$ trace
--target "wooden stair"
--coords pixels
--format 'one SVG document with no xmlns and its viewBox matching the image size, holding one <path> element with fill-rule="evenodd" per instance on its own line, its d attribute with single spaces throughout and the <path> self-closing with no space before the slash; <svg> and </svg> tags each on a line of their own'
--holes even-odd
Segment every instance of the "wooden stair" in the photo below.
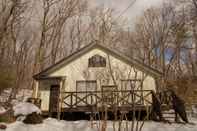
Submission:
<svg viewBox="0 0 197 131">
<path fill-rule="evenodd" d="M 174 110 L 164 110 L 166 111 L 162 111 L 163 117 L 164 119 L 170 121 L 174 121 L 175 119 L 175 114 Z"/>
</svg>

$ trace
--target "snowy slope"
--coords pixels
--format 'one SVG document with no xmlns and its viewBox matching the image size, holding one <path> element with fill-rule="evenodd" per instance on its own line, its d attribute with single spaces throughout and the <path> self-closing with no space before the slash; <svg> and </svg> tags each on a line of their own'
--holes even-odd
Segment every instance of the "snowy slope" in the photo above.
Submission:
<svg viewBox="0 0 197 131">
<path fill-rule="evenodd" d="M 101 131 L 97 128 L 99 127 L 99 122 L 94 122 L 93 127 L 92 129 L 91 126 L 91 122 L 89 121 L 59 121 L 55 119 L 49 118 L 45 120 L 43 124 L 33 125 L 27 125 L 23 123 L 18 121 L 14 123 L 10 124 L 7 125 L 8 128 L 4 131 Z M 197 125 L 192 125 L 174 124 L 169 124 L 150 122 L 146 122 L 143 128 L 143 131 L 197 131 Z M 114 131 L 113 127 L 113 123 L 112 121 L 108 121 L 106 131 Z M 124 121 L 121 128 L 122 130 L 120 131 L 126 131 L 125 121 Z M 118 131 L 118 123 L 116 123 L 116 131 Z M 197 119 L 194 119 L 193 122 L 197 124 Z M 128 124 L 131 125 L 131 123 Z M 130 128 L 129 130 L 131 130 Z"/>
<path fill-rule="evenodd" d="M 36 106 L 34 104 L 25 102 L 22 102 L 18 104 L 13 107 L 15 117 L 16 116 L 23 115 L 27 115 L 32 113 L 35 112 L 39 114 L 41 113 L 40 109 Z"/>
<path fill-rule="evenodd" d="M 6 109 L 4 107 L 0 106 L 0 115 L 6 112 Z"/>
</svg>

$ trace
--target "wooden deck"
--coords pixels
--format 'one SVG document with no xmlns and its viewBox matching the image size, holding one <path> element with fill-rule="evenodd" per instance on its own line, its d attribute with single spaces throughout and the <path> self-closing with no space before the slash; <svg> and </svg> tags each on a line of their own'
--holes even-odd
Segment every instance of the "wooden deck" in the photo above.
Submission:
<svg viewBox="0 0 197 131">
<path fill-rule="evenodd" d="M 121 111 L 128 112 L 134 110 L 145 110 L 151 106 L 152 102 L 152 95 L 151 90 L 121 90 L 119 91 L 91 91 L 71 92 L 62 92 L 62 105 L 61 103 L 62 112 L 100 112 L 105 110 L 112 111 L 116 110 Z"/>
</svg>

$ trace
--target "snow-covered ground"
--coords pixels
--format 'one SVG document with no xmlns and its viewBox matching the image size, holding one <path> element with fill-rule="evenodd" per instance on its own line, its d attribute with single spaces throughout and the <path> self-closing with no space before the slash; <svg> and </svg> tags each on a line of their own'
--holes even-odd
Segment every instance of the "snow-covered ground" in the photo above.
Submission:
<svg viewBox="0 0 197 131">
<path fill-rule="evenodd" d="M 100 131 L 101 131 L 101 127 L 100 130 L 99 129 L 99 122 L 97 121 L 92 123 L 89 121 L 62 121 L 64 120 L 59 121 L 55 119 L 49 118 L 45 120 L 43 124 L 33 125 L 28 125 L 18 121 L 14 123 L 10 124 L 7 125 L 7 129 L 3 131 Z M 145 122 L 144 126 L 142 131 L 197 131 L 197 119 L 194 119 L 191 121 L 195 123 L 195 125 L 191 125 L 187 124 L 186 125 L 182 124 L 168 124 L 152 122 Z M 114 131 L 113 127 L 113 123 L 112 121 L 108 121 L 107 123 L 107 127 L 106 131 Z M 121 131 L 126 131 L 126 121 L 123 121 L 121 128 Z M 115 130 L 118 131 L 118 122 L 116 122 L 116 126 Z M 129 126 L 131 126 L 131 122 L 130 121 Z"/>
<path fill-rule="evenodd" d="M 27 100 L 27 98 L 32 97 L 32 93 L 33 91 L 29 89 L 22 89 L 16 94 L 16 97 L 17 101 L 18 101 L 22 102 Z M 8 101 L 10 95 L 12 90 L 10 89 L 12 88 L 8 89 L 7 89 L 2 92 L 0 96 L 0 102 L 4 102 Z"/>
<path fill-rule="evenodd" d="M 0 115 L 6 112 L 6 109 L 4 107 L 0 106 Z"/>
<path fill-rule="evenodd" d="M 93 121 L 95 122 L 87 121 L 66 121 L 62 120 L 58 121 L 57 119 L 47 118 L 49 119 L 45 119 L 43 123 L 35 125 L 25 124 L 21 121 L 17 121 L 13 123 L 9 124 L 7 124 L 7 129 L 5 130 L 1 130 L 0 128 L 0 131 L 104 131 L 100 129 L 102 128 L 103 122 L 99 121 Z M 143 130 L 141 131 L 197 131 L 197 118 L 192 118 L 190 117 L 189 121 L 195 124 L 174 124 L 176 123 L 171 124 L 165 123 L 160 123 L 151 121 L 147 121 L 144 123 Z M 14 111 L 15 116 L 19 115 L 23 115 L 25 116 L 32 113 L 33 112 L 37 112 L 39 115 L 41 112 L 36 106 L 30 103 L 23 102 L 15 105 L 13 109 Z M 118 131 L 119 127 L 119 122 L 107 121 L 106 131 Z M 121 125 L 121 131 L 127 131 L 131 130 L 131 128 L 132 122 L 124 121 L 123 121 Z M 138 123 L 141 125 L 141 122 Z M 115 129 L 114 127 L 113 125 L 115 125 Z"/>
<path fill-rule="evenodd" d="M 41 114 L 41 113 L 40 109 L 36 106 L 34 104 L 25 102 L 23 102 L 16 104 L 13 108 L 15 117 L 16 116 L 21 115 L 25 115 L 25 116 L 34 112 L 39 113 L 37 114 Z"/>
</svg>

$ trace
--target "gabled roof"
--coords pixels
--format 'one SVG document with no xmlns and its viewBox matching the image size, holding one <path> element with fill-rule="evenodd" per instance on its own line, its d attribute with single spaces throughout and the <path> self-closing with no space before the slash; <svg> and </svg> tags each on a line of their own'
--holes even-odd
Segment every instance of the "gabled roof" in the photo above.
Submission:
<svg viewBox="0 0 197 131">
<path fill-rule="evenodd" d="M 37 74 L 32 77 L 35 79 L 40 79 L 44 77 L 47 77 L 47 75 L 53 72 L 78 58 L 80 56 L 81 56 L 86 53 L 95 48 L 100 49 L 107 53 L 108 53 L 117 58 L 123 61 L 124 61 L 129 64 L 134 66 L 138 69 L 143 71 L 152 76 L 157 77 L 161 77 L 162 75 L 163 74 L 159 71 L 137 60 L 138 59 L 131 58 L 116 50 L 115 50 L 103 45 L 95 43 L 92 43 L 82 48 L 68 56 L 60 60 L 60 61 L 53 65 L 49 67 Z"/>
</svg>

